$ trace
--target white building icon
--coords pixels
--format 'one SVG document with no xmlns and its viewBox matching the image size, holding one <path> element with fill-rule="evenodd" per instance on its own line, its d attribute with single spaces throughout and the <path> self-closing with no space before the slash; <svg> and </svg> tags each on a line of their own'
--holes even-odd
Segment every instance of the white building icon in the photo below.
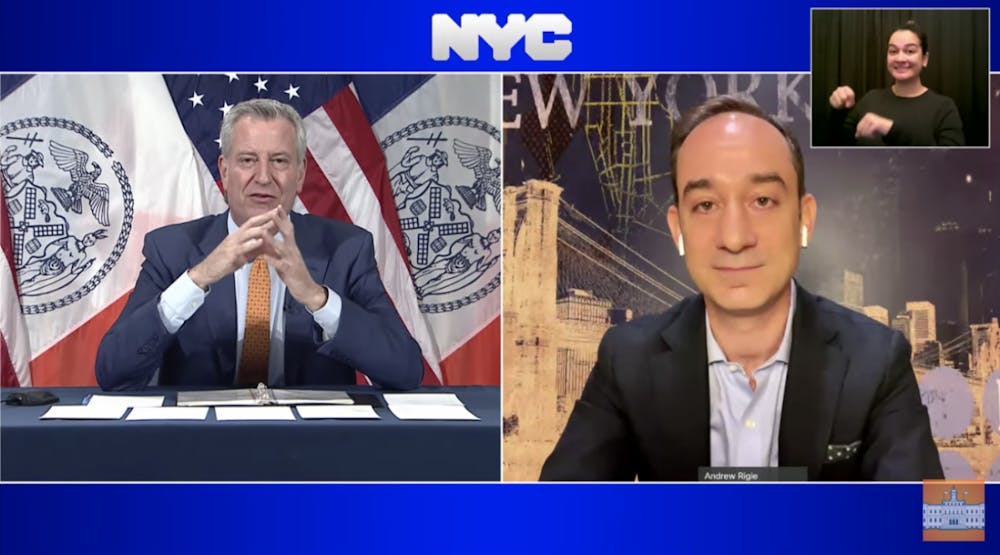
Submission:
<svg viewBox="0 0 1000 555">
<path fill-rule="evenodd" d="M 958 499 L 956 489 L 953 485 L 949 496 L 947 492 L 939 504 L 923 503 L 923 529 L 928 530 L 985 530 L 985 503 L 973 504 L 967 504 L 964 499 Z M 963 497 L 967 496 L 969 492 L 963 491 Z"/>
</svg>

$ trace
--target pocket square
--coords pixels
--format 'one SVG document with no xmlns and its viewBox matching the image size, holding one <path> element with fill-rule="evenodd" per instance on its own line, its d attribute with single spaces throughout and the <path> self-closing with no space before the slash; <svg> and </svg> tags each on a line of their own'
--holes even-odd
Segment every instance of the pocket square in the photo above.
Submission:
<svg viewBox="0 0 1000 555">
<path fill-rule="evenodd" d="M 849 459 L 856 455 L 861 445 L 861 441 L 860 440 L 847 444 L 830 444 L 827 448 L 827 456 L 826 463 L 833 463 Z"/>
</svg>

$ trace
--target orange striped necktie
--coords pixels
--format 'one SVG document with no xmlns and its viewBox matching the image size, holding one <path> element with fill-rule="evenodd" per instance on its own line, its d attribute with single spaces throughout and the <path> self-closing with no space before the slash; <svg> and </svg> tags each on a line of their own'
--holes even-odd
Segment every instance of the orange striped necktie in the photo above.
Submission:
<svg viewBox="0 0 1000 555">
<path fill-rule="evenodd" d="M 254 260 L 251 270 L 247 298 L 244 337 L 239 376 L 239 384 L 254 387 L 259 383 L 268 383 L 270 308 L 270 277 L 267 264 L 261 256 Z"/>
</svg>

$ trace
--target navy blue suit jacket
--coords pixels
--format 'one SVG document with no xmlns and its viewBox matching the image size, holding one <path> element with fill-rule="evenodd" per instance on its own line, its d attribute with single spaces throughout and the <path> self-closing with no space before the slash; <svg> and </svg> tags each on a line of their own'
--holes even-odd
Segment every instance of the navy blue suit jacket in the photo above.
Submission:
<svg viewBox="0 0 1000 555">
<path fill-rule="evenodd" d="M 288 386 L 354 384 L 356 369 L 367 375 L 373 382 L 386 388 L 407 389 L 418 387 L 424 373 L 420 347 L 409 334 L 386 293 L 374 261 L 372 235 L 359 227 L 315 216 L 292 213 L 295 240 L 313 280 L 341 295 L 342 309 L 337 333 L 330 341 L 322 342 L 322 331 L 306 308 L 285 291 L 285 381 Z M 228 234 L 228 212 L 157 229 L 147 234 L 143 250 L 145 257 L 137 283 L 122 313 L 101 342 L 96 361 L 96 377 L 102 388 L 115 390 L 136 389 L 146 386 L 159 368 L 159 385 L 232 387 L 236 370 L 237 327 L 234 276 L 230 275 L 211 286 L 204 303 L 174 335 L 166 331 L 157 309 L 161 292 L 212 252 Z"/>
<path fill-rule="evenodd" d="M 918 480 L 944 477 L 940 461 L 910 361 L 910 346 L 901 333 L 799 288 L 792 326 L 792 343 L 779 429 L 779 466 L 807 467 L 809 480 Z M 707 358 L 704 298 L 699 295 L 682 301 L 666 313 L 639 319 L 610 329 L 602 340 L 595 366 L 555 448 L 542 469 L 541 480 L 634 480 L 677 481 L 696 480 L 698 467 L 710 467 L 709 375 Z M 858 446 L 850 452 L 830 446 Z"/>
</svg>

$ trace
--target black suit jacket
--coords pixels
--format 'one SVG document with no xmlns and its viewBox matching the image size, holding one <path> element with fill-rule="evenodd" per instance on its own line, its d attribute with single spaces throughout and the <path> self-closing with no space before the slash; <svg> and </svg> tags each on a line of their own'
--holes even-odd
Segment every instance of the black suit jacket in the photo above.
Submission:
<svg viewBox="0 0 1000 555">
<path fill-rule="evenodd" d="M 779 430 L 779 466 L 807 467 L 809 480 L 916 480 L 944 477 L 911 364 L 909 344 L 900 333 L 799 287 L 792 327 L 792 342 Z M 701 295 L 686 299 L 664 314 L 642 318 L 609 330 L 601 341 L 596 364 L 556 447 L 542 468 L 541 480 L 646 480 L 669 481 L 696 480 L 698 466 L 710 466 L 709 391 L 704 302 Z M 851 456 L 830 446 L 856 444 Z"/>
</svg>

